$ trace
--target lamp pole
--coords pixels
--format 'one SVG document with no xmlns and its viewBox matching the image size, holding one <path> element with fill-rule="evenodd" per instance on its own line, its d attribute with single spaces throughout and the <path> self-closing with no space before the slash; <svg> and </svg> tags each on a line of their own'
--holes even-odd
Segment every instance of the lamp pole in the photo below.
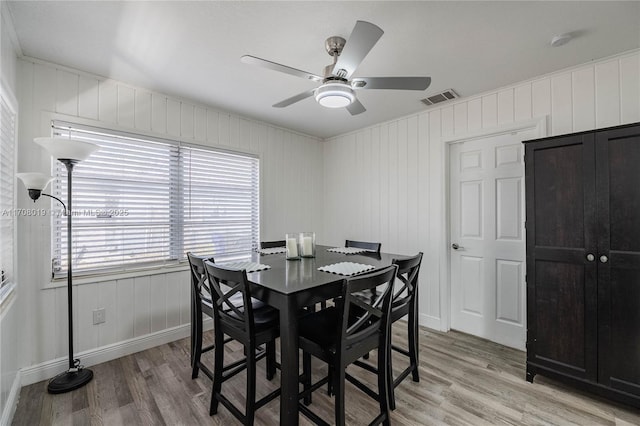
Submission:
<svg viewBox="0 0 640 426">
<path fill-rule="evenodd" d="M 73 311 L 72 282 L 72 199 L 72 174 L 74 163 L 72 160 L 59 160 L 66 166 L 67 172 L 67 204 L 68 208 L 67 215 L 67 258 L 68 262 L 67 266 L 68 272 L 67 280 L 68 312 L 68 327 L 69 357 L 69 370 L 76 368 L 73 355 Z"/>
<path fill-rule="evenodd" d="M 93 378 L 93 373 L 90 369 L 86 369 L 81 366 L 79 360 L 74 359 L 73 338 L 73 285 L 72 254 L 73 250 L 72 243 L 72 176 L 74 165 L 79 161 L 70 159 L 57 159 L 66 166 L 67 174 L 67 284 L 68 318 L 69 366 L 67 371 L 51 379 L 48 385 L 48 392 L 54 394 L 68 392 L 83 386 Z"/>
<path fill-rule="evenodd" d="M 67 172 L 67 206 L 63 201 L 56 197 L 42 192 L 53 178 L 41 173 L 18 173 L 17 177 L 23 181 L 29 193 L 30 198 L 35 201 L 42 195 L 55 199 L 64 206 L 67 219 L 67 279 L 69 367 L 66 371 L 52 378 L 49 382 L 47 388 L 48 392 L 54 394 L 69 392 L 83 386 L 93 379 L 93 373 L 90 369 L 86 369 L 81 365 L 79 359 L 74 359 L 73 344 L 73 281 L 72 258 L 73 252 L 72 239 L 72 177 L 74 165 L 89 157 L 91 153 L 99 149 L 98 145 L 89 142 L 73 139 L 43 137 L 33 139 L 36 143 L 48 151 L 52 156 L 65 165 Z"/>
</svg>

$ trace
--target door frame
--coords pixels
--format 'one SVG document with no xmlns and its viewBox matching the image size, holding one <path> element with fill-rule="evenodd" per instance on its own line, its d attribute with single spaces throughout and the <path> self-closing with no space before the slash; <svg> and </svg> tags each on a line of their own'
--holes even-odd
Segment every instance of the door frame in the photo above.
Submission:
<svg viewBox="0 0 640 426">
<path fill-rule="evenodd" d="M 441 241 L 445 242 L 441 246 L 441 252 L 439 253 L 441 277 L 440 282 L 441 331 L 449 331 L 451 327 L 451 276 L 450 272 L 451 264 L 451 234 L 450 230 L 451 222 L 450 199 L 450 152 L 453 144 L 507 134 L 530 130 L 534 130 L 535 134 L 532 139 L 548 136 L 549 115 L 536 118 L 498 126 L 494 128 L 444 137 L 442 139 L 443 146 L 441 164 L 444 175 L 442 193 L 443 216 L 441 222 L 442 228 Z M 527 197 L 525 192 L 522 197 Z"/>
</svg>

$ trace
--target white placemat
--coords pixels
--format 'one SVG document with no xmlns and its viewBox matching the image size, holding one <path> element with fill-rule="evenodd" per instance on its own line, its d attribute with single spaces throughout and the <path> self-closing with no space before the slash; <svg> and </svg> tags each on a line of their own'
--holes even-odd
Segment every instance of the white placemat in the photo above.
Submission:
<svg viewBox="0 0 640 426">
<path fill-rule="evenodd" d="M 228 268 L 241 270 L 245 268 L 247 273 L 255 272 L 263 270 L 271 269 L 271 266 L 254 262 L 248 261 L 239 261 L 237 262 L 220 263 L 220 265 Z"/>
<path fill-rule="evenodd" d="M 264 255 L 276 254 L 281 253 L 285 253 L 286 251 L 286 247 L 282 246 L 284 247 L 277 247 L 261 249 L 257 249 L 256 251 L 261 254 Z"/>
<path fill-rule="evenodd" d="M 361 273 L 366 271 L 375 269 L 375 267 L 371 265 L 357 263 L 351 262 L 342 262 L 338 263 L 324 266 L 318 268 L 319 271 L 322 271 L 342 275 L 349 276 Z"/>
<path fill-rule="evenodd" d="M 350 247 L 337 247 L 333 248 L 330 248 L 326 251 L 333 252 L 344 254 L 356 254 L 366 252 L 371 252 L 371 250 L 363 249 L 364 248 Z"/>
</svg>

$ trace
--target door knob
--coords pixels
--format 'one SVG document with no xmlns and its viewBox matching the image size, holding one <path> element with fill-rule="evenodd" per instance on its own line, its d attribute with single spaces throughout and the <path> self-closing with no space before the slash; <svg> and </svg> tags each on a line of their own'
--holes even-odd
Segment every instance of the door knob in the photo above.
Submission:
<svg viewBox="0 0 640 426">
<path fill-rule="evenodd" d="M 600 262 L 603 263 L 607 263 L 608 259 L 609 258 L 605 255 L 601 255 L 603 256 L 600 256 Z"/>
<path fill-rule="evenodd" d="M 595 256 L 593 254 L 589 253 L 590 254 L 587 254 L 586 258 L 589 262 L 593 262 L 595 260 Z"/>
<path fill-rule="evenodd" d="M 451 247 L 455 250 L 458 250 L 464 248 L 460 246 L 456 243 L 453 243 Z"/>
</svg>

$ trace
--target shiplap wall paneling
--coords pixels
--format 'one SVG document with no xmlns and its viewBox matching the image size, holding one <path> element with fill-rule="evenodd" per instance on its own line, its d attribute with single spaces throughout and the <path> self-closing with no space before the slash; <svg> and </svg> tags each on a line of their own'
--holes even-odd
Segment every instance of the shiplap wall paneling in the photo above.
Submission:
<svg viewBox="0 0 640 426">
<path fill-rule="evenodd" d="M 514 121 L 519 122 L 528 120 L 532 118 L 532 87 L 531 83 L 525 83 L 525 84 L 515 87 L 514 92 Z"/>
<path fill-rule="evenodd" d="M 638 120 L 640 113 L 640 55 L 625 57 L 620 60 L 620 82 L 621 104 L 621 124 L 633 123 Z"/>
<path fill-rule="evenodd" d="M 99 113 L 98 120 L 106 124 L 117 124 L 118 88 L 118 87 L 116 82 L 109 80 L 104 80 L 99 82 L 99 91 L 98 95 L 99 105 Z M 46 80 L 42 83 L 46 84 Z"/>
<path fill-rule="evenodd" d="M 572 82 L 570 73 L 566 73 L 551 77 L 551 88 L 552 134 L 558 134 L 568 133 L 572 132 L 573 126 L 572 95 Z"/>
<path fill-rule="evenodd" d="M 97 290 L 98 304 L 98 308 L 105 309 L 106 317 L 104 323 L 93 326 L 92 328 L 97 331 L 98 339 L 97 347 L 105 346 L 119 341 L 117 333 L 118 314 L 117 283 L 116 279 L 100 283 Z"/>
<path fill-rule="evenodd" d="M 571 83 L 573 97 L 572 101 L 573 111 L 573 131 L 579 131 L 593 129 L 595 125 L 595 100 L 594 69 L 589 67 L 584 69 L 576 71 L 572 73 L 572 85 Z"/>
<path fill-rule="evenodd" d="M 99 115 L 99 84 L 96 78 L 81 75 L 79 77 L 78 114 L 80 117 L 97 120 Z"/>
<path fill-rule="evenodd" d="M 66 71 L 58 70 L 56 74 L 57 75 L 56 88 L 56 111 L 61 113 L 75 116 L 78 115 L 78 100 L 79 80 L 79 76 Z"/>
<path fill-rule="evenodd" d="M 133 88 L 121 85 L 118 85 L 118 89 L 117 94 L 118 98 L 117 113 L 117 121 L 120 126 L 127 128 L 135 128 L 135 92 Z"/>
<path fill-rule="evenodd" d="M 607 62 L 601 63 L 595 65 L 595 76 L 596 118 L 596 127 L 606 127 L 620 124 L 621 119 L 620 114 L 620 87 L 619 72 L 620 74 L 619 60 L 612 60 Z"/>
</svg>

